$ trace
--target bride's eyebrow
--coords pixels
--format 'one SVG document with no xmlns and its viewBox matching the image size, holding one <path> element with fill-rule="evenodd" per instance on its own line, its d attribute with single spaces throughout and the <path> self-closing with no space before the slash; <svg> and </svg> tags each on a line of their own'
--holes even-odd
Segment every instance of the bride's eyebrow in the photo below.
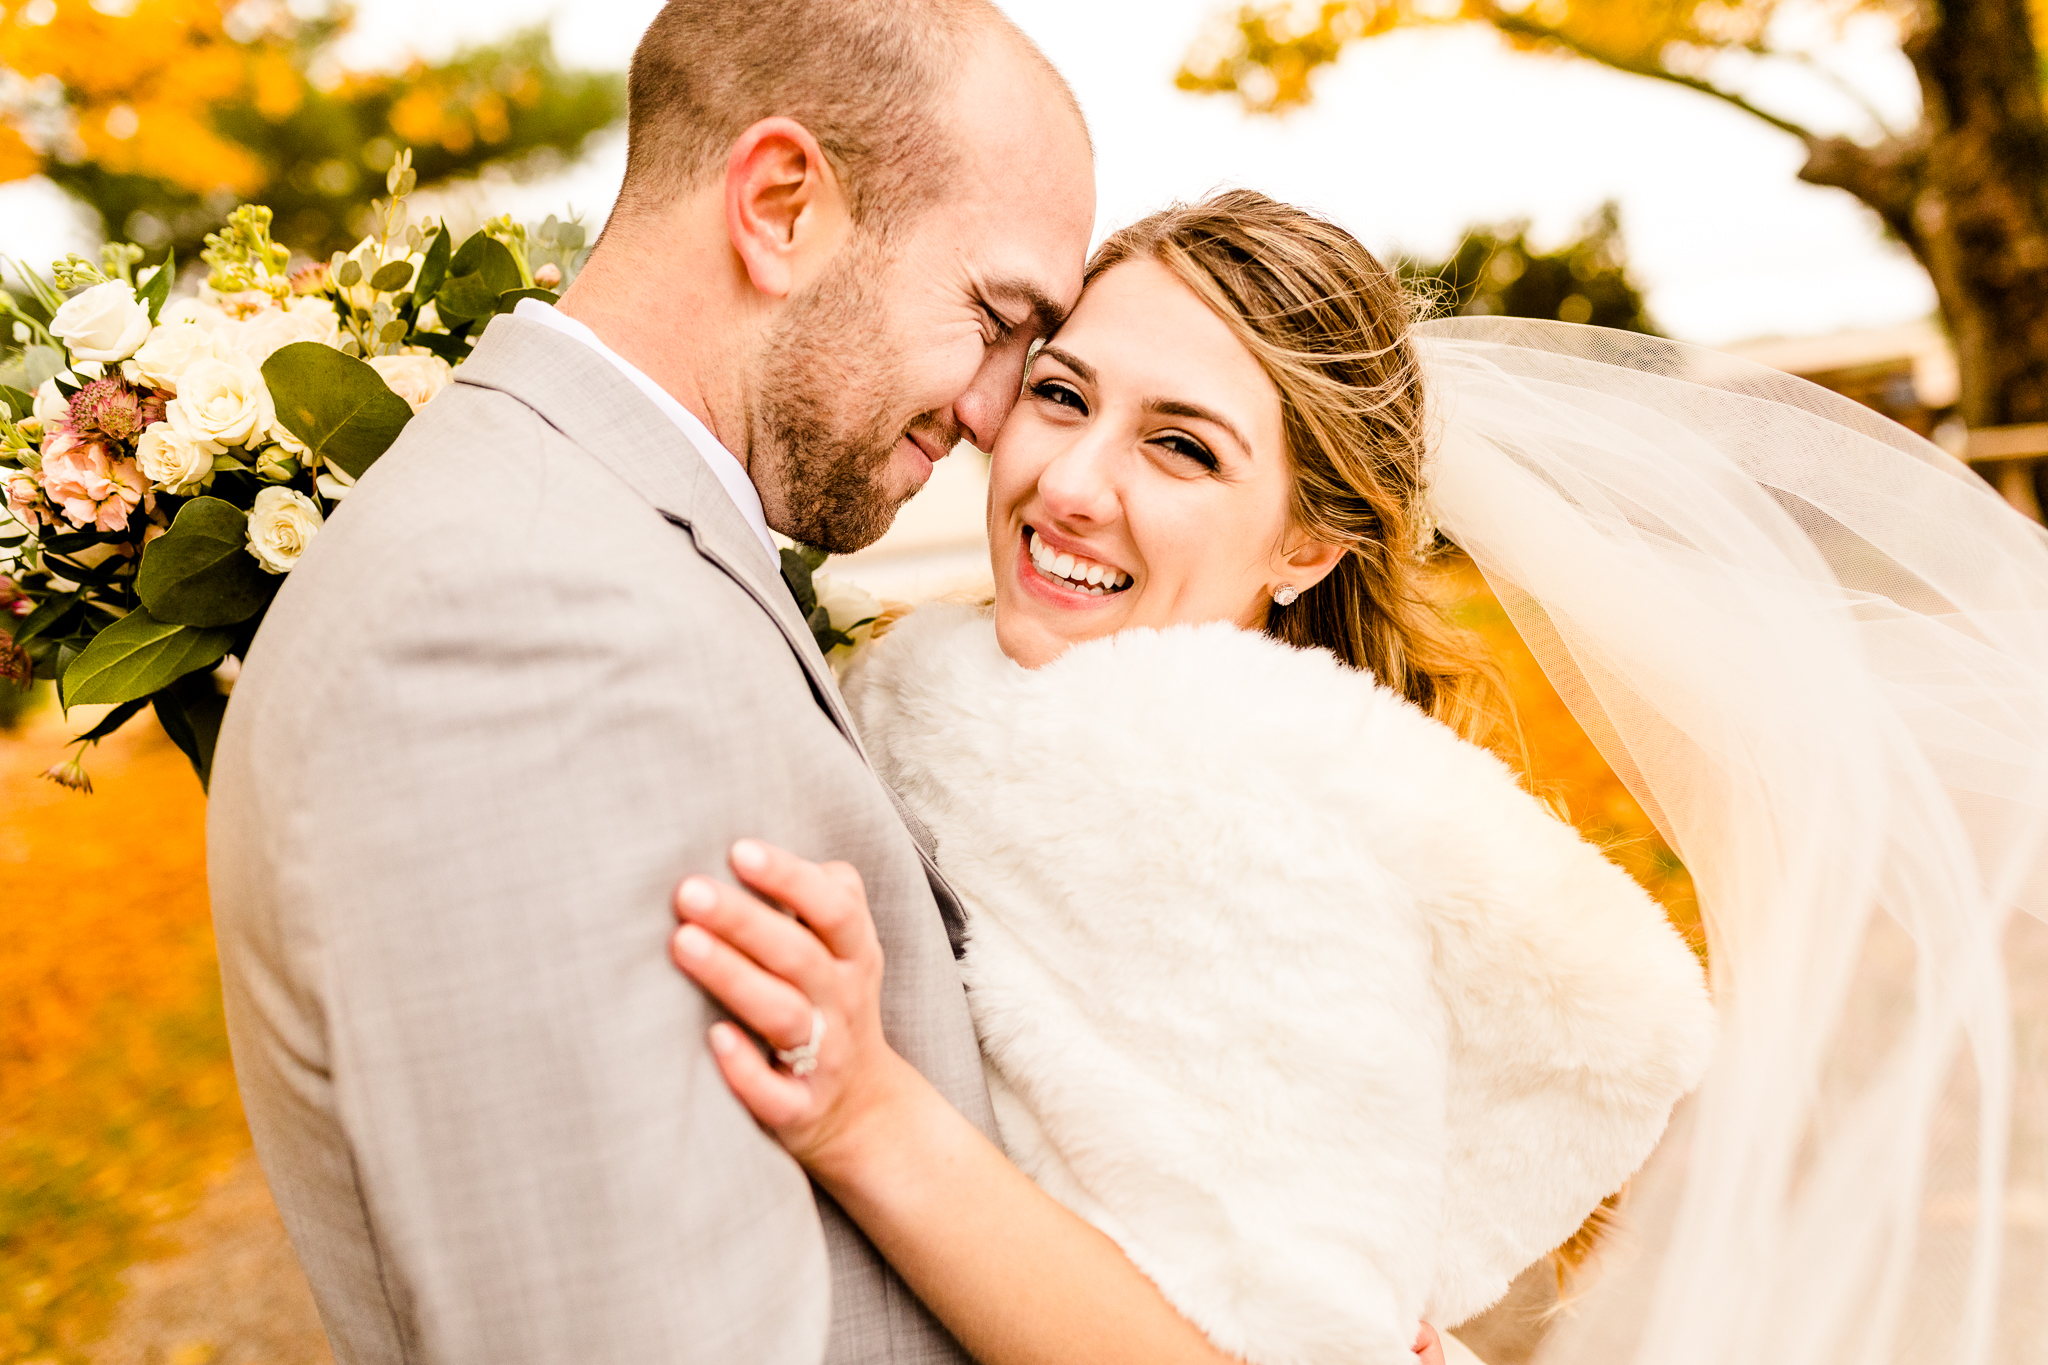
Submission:
<svg viewBox="0 0 2048 1365">
<path fill-rule="evenodd" d="M 1098 378 L 1095 369 L 1070 352 L 1056 345 L 1048 343 L 1039 347 L 1036 354 L 1040 356 L 1048 356 L 1071 371 L 1086 384 L 1094 384 Z"/>
<path fill-rule="evenodd" d="M 1144 405 L 1146 411 L 1160 415 L 1196 420 L 1214 424 L 1230 436 L 1248 457 L 1252 448 L 1242 434 L 1225 416 L 1213 410 L 1186 401 L 1169 399 L 1148 399 Z"/>
</svg>

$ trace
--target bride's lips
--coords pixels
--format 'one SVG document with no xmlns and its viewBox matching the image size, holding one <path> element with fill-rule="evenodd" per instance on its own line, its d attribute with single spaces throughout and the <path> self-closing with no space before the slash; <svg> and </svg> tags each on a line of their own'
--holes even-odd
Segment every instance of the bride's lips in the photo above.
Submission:
<svg viewBox="0 0 2048 1365">
<path fill-rule="evenodd" d="M 1092 592 L 1087 585 L 1049 575 L 1036 565 L 1031 552 L 1033 535 L 1037 535 L 1049 550 L 1112 568 L 1106 561 L 1089 554 L 1083 549 L 1027 524 L 1022 527 L 1016 542 L 1014 574 L 1021 590 L 1037 600 L 1065 610 L 1080 610 L 1103 606 L 1126 591 L 1134 582 L 1134 576 L 1121 572 L 1125 585 L 1113 590 Z"/>
</svg>

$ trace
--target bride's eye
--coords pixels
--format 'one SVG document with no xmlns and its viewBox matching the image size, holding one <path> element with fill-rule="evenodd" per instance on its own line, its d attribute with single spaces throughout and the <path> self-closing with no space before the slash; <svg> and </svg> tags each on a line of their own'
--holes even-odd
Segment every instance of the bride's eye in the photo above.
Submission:
<svg viewBox="0 0 2048 1365">
<path fill-rule="evenodd" d="M 1199 465 L 1210 473 L 1220 469 L 1220 463 L 1214 453 L 1201 443 L 1190 436 L 1178 432 L 1164 434 L 1153 438 L 1153 443 Z"/>
<path fill-rule="evenodd" d="M 1038 398 L 1069 408 L 1082 415 L 1087 414 L 1087 405 L 1077 390 L 1062 381 L 1051 379 L 1044 379 L 1034 383 L 1030 391 Z"/>
</svg>

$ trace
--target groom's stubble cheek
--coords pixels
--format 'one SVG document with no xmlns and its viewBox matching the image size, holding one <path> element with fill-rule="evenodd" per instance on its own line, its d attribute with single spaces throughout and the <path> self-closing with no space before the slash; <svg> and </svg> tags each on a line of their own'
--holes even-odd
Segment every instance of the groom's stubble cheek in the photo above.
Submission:
<svg viewBox="0 0 2048 1365">
<path fill-rule="evenodd" d="M 950 449 L 961 435 L 950 412 L 913 414 L 884 290 L 887 262 L 871 245 L 850 243 L 835 268 L 794 301 L 767 338 L 757 365 L 750 452 L 772 527 L 796 540 L 840 554 L 858 550 L 880 538 L 918 486 L 894 487 L 890 478 L 899 438 L 910 428 L 929 435 L 941 449 Z"/>
</svg>

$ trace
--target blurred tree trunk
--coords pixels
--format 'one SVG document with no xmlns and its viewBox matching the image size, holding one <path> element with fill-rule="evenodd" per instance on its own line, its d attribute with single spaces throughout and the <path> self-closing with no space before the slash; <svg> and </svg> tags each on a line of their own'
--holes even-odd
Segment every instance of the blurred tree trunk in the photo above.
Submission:
<svg viewBox="0 0 2048 1365">
<path fill-rule="evenodd" d="M 1961 376 L 1960 415 L 1970 427 L 2048 422 L 2048 119 L 2041 93 L 2041 66 L 2026 0 L 1952 0 L 1929 7 L 1923 27 L 1903 44 L 1919 78 L 1924 107 L 1923 124 L 1909 134 L 1867 148 L 1840 138 L 1808 138 L 1810 157 L 1800 176 L 1813 183 L 1846 189 L 1876 211 L 1930 273 L 1958 356 Z"/>
<path fill-rule="evenodd" d="M 1204 41 L 1178 75 L 1182 89 L 1235 95 L 1254 112 L 1277 112 L 1312 99 L 1310 76 L 1351 44 L 1403 27 L 1484 22 L 1524 49 L 1565 53 L 1717 98 L 1801 140 L 1808 152 L 1801 179 L 1847 191 L 1874 210 L 1928 271 L 1957 354 L 1961 381 L 1959 416 L 1972 429 L 2048 423 L 2048 110 L 2041 42 L 2048 6 L 2023 0 L 1925 0 L 1905 9 L 1885 0 L 1859 0 L 1827 10 L 1838 23 L 1861 11 L 1896 23 L 1902 51 L 1917 73 L 1924 108 L 1910 131 L 1885 130 L 1881 114 L 1837 76 L 1834 83 L 1862 106 L 1882 135 L 1870 142 L 1817 133 L 1712 80 L 1715 56 L 1786 61 L 1826 72 L 1813 53 L 1776 47 L 1779 16 L 1817 12 L 1810 0 L 1460 0 L 1449 11 L 1440 0 L 1323 0 L 1313 17 L 1289 0 L 1256 0 L 1225 17 L 1225 41 Z M 2040 461 L 2035 476 L 2048 502 L 2048 461 Z"/>
</svg>

